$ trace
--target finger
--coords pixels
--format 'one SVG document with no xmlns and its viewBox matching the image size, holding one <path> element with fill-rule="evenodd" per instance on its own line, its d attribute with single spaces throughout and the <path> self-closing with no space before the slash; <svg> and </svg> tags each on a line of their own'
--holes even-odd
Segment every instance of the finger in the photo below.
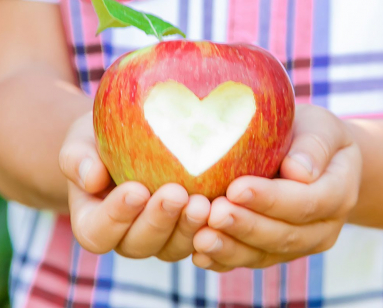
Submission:
<svg viewBox="0 0 383 308">
<path fill-rule="evenodd" d="M 69 183 L 69 201 L 72 229 L 76 238 L 82 247 L 94 253 L 100 254 L 105 253 L 115 248 L 121 240 L 136 218 L 143 209 L 150 196 L 149 191 L 141 184 L 134 182 L 127 182 L 117 187 L 109 193 L 105 199 L 98 198 L 83 191 L 73 183 Z"/>
<path fill-rule="evenodd" d="M 239 178 L 230 185 L 227 192 L 227 198 L 232 202 L 246 207 L 254 211 L 267 216 L 295 224 L 304 224 L 331 217 L 335 218 L 340 217 L 345 214 L 355 205 L 359 187 L 358 176 L 348 176 L 351 174 L 355 174 L 359 172 L 360 166 L 354 166 L 355 156 L 359 155 L 357 150 L 353 146 L 339 151 L 334 157 L 328 168 L 318 181 L 309 185 L 284 179 L 276 179 L 272 180 L 257 177 L 247 176 Z M 351 171 L 351 167 L 356 169 Z"/>
<path fill-rule="evenodd" d="M 88 113 L 73 124 L 60 151 L 59 162 L 61 169 L 65 176 L 71 181 L 84 189 L 89 193 L 96 193 L 106 188 L 110 184 L 111 179 L 107 170 L 100 158 L 97 151 L 93 129 L 92 118 L 92 114 Z"/>
<path fill-rule="evenodd" d="M 330 215 L 334 213 L 337 209 L 337 205 L 334 199 L 339 200 L 338 191 L 331 188 L 330 191 L 322 190 L 315 190 L 309 185 L 293 181 L 282 179 L 277 179 L 271 180 L 257 177 L 245 176 L 234 181 L 229 187 L 227 194 L 227 198 L 232 202 L 236 204 L 241 205 L 258 213 L 294 224 L 305 224 Z M 320 207 L 320 201 L 325 198 L 330 197 L 329 202 Z M 334 188 L 340 184 L 334 183 Z"/>
<path fill-rule="evenodd" d="M 172 262 L 180 260 L 189 256 L 194 251 L 193 242 L 193 238 L 197 231 L 203 226 L 207 225 L 207 221 L 210 213 L 210 203 L 208 199 L 201 195 L 194 195 L 190 197 L 189 202 L 182 212 L 180 218 L 174 231 L 169 240 L 157 255 L 158 258 L 165 261 Z"/>
<path fill-rule="evenodd" d="M 283 255 L 285 256 L 271 254 L 255 248 L 252 248 L 230 237 L 219 231 L 208 228 L 204 228 L 196 234 L 194 241 L 194 246 L 197 252 L 208 256 L 216 262 L 226 267 L 234 268 L 238 267 L 263 268 L 284 261 L 284 258 L 288 259 L 291 256 Z"/>
<path fill-rule="evenodd" d="M 333 114 L 322 108 L 314 106 L 297 106 L 294 124 L 293 142 L 288 154 L 282 163 L 280 171 L 280 177 L 306 183 L 315 182 L 326 168 L 334 154 L 340 149 L 350 145 L 352 141 L 341 121 Z"/>
<path fill-rule="evenodd" d="M 166 184 L 153 194 L 152 198 L 148 202 L 144 210 L 135 222 L 127 234 L 118 246 L 116 251 L 127 257 L 136 258 L 145 258 L 151 256 L 157 255 L 167 242 L 173 232 L 182 210 L 189 201 L 189 197 L 185 189 L 181 186 L 177 184 Z"/>
<path fill-rule="evenodd" d="M 195 266 L 205 269 L 211 270 L 217 272 L 227 272 L 233 270 L 233 268 L 225 266 L 216 262 L 208 256 L 204 254 L 195 252 L 193 255 L 192 260 Z"/>
<path fill-rule="evenodd" d="M 293 225 L 261 215 L 243 207 L 232 204 L 226 198 L 222 197 L 214 201 L 212 205 L 211 213 L 209 217 L 209 226 L 214 229 L 219 230 L 239 241 L 249 246 L 275 254 L 298 254 L 303 255 L 320 250 L 326 250 L 333 246 L 343 225 L 343 221 L 333 220 L 329 221 L 325 220 L 301 226 Z"/>
</svg>

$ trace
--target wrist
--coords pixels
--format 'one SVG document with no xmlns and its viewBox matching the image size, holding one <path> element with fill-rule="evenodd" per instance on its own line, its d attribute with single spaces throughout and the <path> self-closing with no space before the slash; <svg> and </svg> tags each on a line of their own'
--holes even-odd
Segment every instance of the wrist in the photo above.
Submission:
<svg viewBox="0 0 383 308">
<path fill-rule="evenodd" d="M 360 150 L 362 162 L 362 169 L 360 182 L 360 186 L 357 204 L 349 217 L 349 223 L 379 228 L 383 228 L 383 150 L 383 120 L 357 119 L 347 119 L 343 120 L 353 139 Z"/>
</svg>

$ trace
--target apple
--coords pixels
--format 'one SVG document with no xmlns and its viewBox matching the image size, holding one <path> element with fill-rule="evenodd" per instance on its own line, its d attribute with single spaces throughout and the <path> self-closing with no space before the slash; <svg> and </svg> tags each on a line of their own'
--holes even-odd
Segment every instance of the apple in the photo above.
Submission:
<svg viewBox="0 0 383 308">
<path fill-rule="evenodd" d="M 124 55 L 109 67 L 101 79 L 94 103 L 94 128 L 99 154 L 116 184 L 128 181 L 137 181 L 143 184 L 152 192 L 167 183 L 179 183 L 191 194 L 203 194 L 211 200 L 225 194 L 227 187 L 235 178 L 245 175 L 251 175 L 271 178 L 275 176 L 291 143 L 294 112 L 294 92 L 287 74 L 280 62 L 264 49 L 255 46 L 240 44 L 235 45 L 217 44 L 210 42 L 192 42 L 183 40 L 164 42 Z"/>
</svg>

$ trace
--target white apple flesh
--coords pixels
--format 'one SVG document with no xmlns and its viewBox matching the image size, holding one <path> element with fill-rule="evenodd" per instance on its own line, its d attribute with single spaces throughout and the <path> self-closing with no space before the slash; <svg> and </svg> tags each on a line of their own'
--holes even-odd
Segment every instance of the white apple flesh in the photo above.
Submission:
<svg viewBox="0 0 383 308">
<path fill-rule="evenodd" d="M 183 186 L 189 194 L 202 194 L 212 200 L 225 194 L 228 187 L 234 179 L 246 175 L 274 177 L 291 143 L 294 114 L 294 92 L 287 74 L 280 62 L 262 48 L 243 44 L 227 45 L 208 42 L 192 42 L 184 41 L 168 41 L 122 56 L 109 67 L 101 80 L 94 104 L 94 125 L 97 145 L 101 158 L 117 185 L 127 181 L 135 181 L 144 184 L 152 194 L 165 183 L 176 183 Z"/>
<path fill-rule="evenodd" d="M 172 81 L 160 83 L 153 87 L 144 103 L 144 112 L 145 118 L 154 132 L 168 149 L 180 162 L 191 175 L 198 176 L 207 170 L 221 159 L 233 146 L 245 132 L 256 111 L 256 107 L 253 92 L 249 87 L 240 83 L 228 82 L 221 84 L 206 97 L 201 100 L 192 92 L 182 84 Z"/>
</svg>

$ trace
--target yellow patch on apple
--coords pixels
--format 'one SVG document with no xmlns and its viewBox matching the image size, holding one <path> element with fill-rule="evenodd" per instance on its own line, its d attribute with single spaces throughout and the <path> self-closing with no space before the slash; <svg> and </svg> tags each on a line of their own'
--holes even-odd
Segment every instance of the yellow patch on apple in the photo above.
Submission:
<svg viewBox="0 0 383 308">
<path fill-rule="evenodd" d="M 169 81 L 156 84 L 150 91 L 144 103 L 144 116 L 153 131 L 167 148 L 179 161 L 191 176 L 199 176 L 225 156 L 246 131 L 256 111 L 254 94 L 251 88 L 241 83 L 229 81 L 220 85 L 211 92 L 207 97 L 200 99 L 184 85 L 173 81 Z"/>
</svg>

